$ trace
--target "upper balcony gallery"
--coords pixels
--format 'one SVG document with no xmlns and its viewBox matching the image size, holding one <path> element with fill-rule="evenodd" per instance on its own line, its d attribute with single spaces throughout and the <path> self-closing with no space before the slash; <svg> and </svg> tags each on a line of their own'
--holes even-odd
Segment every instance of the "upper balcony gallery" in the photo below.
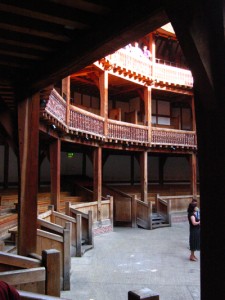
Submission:
<svg viewBox="0 0 225 300">
<path fill-rule="evenodd" d="M 161 29 L 112 53 L 80 71 L 64 79 L 50 88 L 48 92 L 44 91 L 42 98 L 46 98 L 41 110 L 41 120 L 46 120 L 57 127 L 61 134 L 79 142 L 79 137 L 87 137 L 89 141 L 100 141 L 106 146 L 120 146 L 124 143 L 137 146 L 169 148 L 173 146 L 184 149 L 197 149 L 196 140 L 194 102 L 192 90 L 193 80 L 191 73 L 187 68 L 182 52 L 174 34 L 165 35 L 165 30 Z"/>
</svg>

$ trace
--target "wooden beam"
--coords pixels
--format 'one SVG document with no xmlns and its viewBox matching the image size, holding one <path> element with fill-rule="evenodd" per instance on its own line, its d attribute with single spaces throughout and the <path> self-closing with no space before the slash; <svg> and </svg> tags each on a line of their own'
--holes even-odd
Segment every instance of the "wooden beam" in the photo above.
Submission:
<svg viewBox="0 0 225 300">
<path fill-rule="evenodd" d="M 29 98 L 27 98 L 18 104 L 18 125 L 19 147 L 19 158 L 20 174 L 19 183 L 20 187 L 19 196 L 19 228 L 18 249 L 18 253 L 25 256 L 36 251 L 36 232 L 37 210 L 38 175 L 39 140 L 39 112 L 40 98 L 38 93 Z"/>
</svg>

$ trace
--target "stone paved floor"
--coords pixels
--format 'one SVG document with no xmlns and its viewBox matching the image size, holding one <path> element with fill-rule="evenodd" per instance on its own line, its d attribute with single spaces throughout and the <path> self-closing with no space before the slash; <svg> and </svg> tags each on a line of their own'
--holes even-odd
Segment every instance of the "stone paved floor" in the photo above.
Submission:
<svg viewBox="0 0 225 300">
<path fill-rule="evenodd" d="M 128 300 L 128 291 L 137 290 L 143 288 L 148 288 L 160 295 L 160 300 L 200 300 L 200 262 L 189 262 L 189 254 L 188 243 L 189 229 L 187 221 L 181 223 L 174 223 L 172 227 L 157 229 L 151 231 L 142 229 L 122 228 L 115 227 L 113 232 L 108 233 L 95 237 L 95 244 L 94 249 L 87 252 L 80 258 L 72 258 L 71 290 L 60 293 L 62 297 L 75 300 Z M 199 258 L 200 253 L 195 254 Z"/>
</svg>

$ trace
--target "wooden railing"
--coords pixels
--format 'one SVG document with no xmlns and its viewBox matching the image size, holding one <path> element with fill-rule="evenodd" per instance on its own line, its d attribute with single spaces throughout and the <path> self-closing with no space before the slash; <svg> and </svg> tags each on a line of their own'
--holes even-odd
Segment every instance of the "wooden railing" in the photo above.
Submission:
<svg viewBox="0 0 225 300">
<path fill-rule="evenodd" d="M 156 81 L 161 81 L 185 86 L 192 87 L 193 87 L 193 78 L 190 71 L 172 66 L 171 66 L 164 64 L 156 63 L 153 65 L 154 71 L 153 79 Z"/>
<path fill-rule="evenodd" d="M 164 128 L 165 129 L 153 127 L 152 129 L 151 144 L 158 145 L 168 145 L 175 146 L 192 147 L 196 148 L 196 133 L 192 131 L 184 131 L 172 129 L 168 129 Z"/>
<path fill-rule="evenodd" d="M 90 136 L 94 136 L 103 139 L 107 139 L 116 141 L 120 141 L 143 144 L 156 145 L 166 145 L 197 148 L 196 135 L 195 131 L 185 131 L 166 128 L 152 127 L 151 132 L 151 140 L 149 140 L 149 130 L 148 126 L 139 125 L 110 119 L 105 120 L 104 118 L 77 107 L 70 105 L 70 119 L 69 126 L 66 122 L 66 104 L 62 97 L 54 90 L 53 90 L 50 96 L 43 114 L 46 116 L 47 114 L 61 124 L 65 131 L 73 134 L 84 133 Z M 103 131 L 106 126 L 106 132 Z M 107 126 L 104 125 L 107 121 Z"/>
<path fill-rule="evenodd" d="M 152 62 L 144 57 L 140 57 L 140 58 L 136 57 L 130 53 L 125 49 L 119 49 L 118 51 L 105 57 L 105 59 L 110 65 L 114 67 L 114 68 L 119 67 L 126 70 L 126 72 L 131 72 L 145 76 L 149 77 L 151 75 L 152 71 Z"/>
<path fill-rule="evenodd" d="M 177 67 L 171 66 L 167 64 L 156 63 L 152 62 L 144 57 L 136 57 L 130 53 L 125 49 L 119 49 L 119 50 L 107 56 L 103 59 L 100 62 L 109 69 L 115 69 L 116 71 L 121 70 L 125 75 L 133 73 L 134 74 L 140 74 L 144 77 L 146 77 L 150 80 L 161 81 L 180 85 L 184 86 L 193 87 L 193 78 L 190 70 L 184 69 Z"/>
<path fill-rule="evenodd" d="M 148 137 L 148 128 L 145 126 L 128 123 L 119 121 L 111 120 L 109 118 L 108 123 L 108 133 L 107 137 L 112 139 L 119 140 L 130 141 L 142 143 L 147 143 L 149 142 Z"/>
<path fill-rule="evenodd" d="M 104 134 L 104 118 L 101 117 L 97 115 L 86 111 L 77 107 L 70 105 L 70 117 L 69 130 L 72 131 L 78 131 L 91 134 L 97 135 L 102 137 Z"/>
<path fill-rule="evenodd" d="M 63 125 L 66 126 L 66 102 L 55 89 L 53 89 L 50 94 L 45 109 L 45 111 L 53 117 L 59 122 Z"/>
</svg>

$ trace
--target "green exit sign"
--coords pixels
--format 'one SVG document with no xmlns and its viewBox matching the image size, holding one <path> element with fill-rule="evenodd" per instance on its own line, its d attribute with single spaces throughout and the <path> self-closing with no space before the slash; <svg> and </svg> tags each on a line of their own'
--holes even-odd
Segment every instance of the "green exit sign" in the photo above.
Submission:
<svg viewBox="0 0 225 300">
<path fill-rule="evenodd" d="M 72 152 L 68 152 L 67 155 L 68 158 L 73 158 L 75 155 L 76 154 Z"/>
</svg>

